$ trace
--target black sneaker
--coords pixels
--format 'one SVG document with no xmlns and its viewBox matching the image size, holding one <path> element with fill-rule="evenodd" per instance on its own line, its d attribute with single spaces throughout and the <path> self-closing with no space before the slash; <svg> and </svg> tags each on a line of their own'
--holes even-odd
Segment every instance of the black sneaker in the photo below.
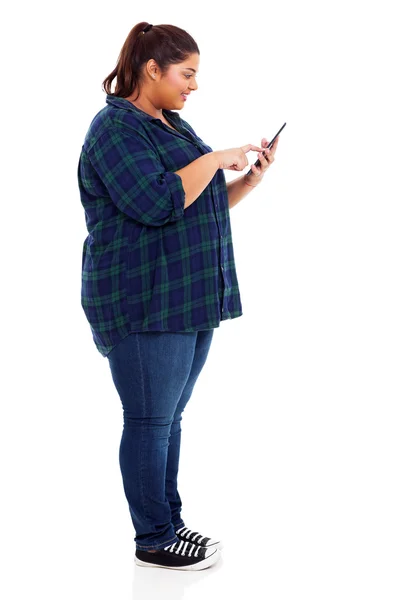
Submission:
<svg viewBox="0 0 400 600">
<path fill-rule="evenodd" d="M 178 570 L 201 570 L 209 567 L 220 559 L 220 550 L 213 548 L 208 548 L 197 545 L 190 542 L 181 540 L 156 551 L 152 552 L 136 549 L 135 556 L 135 563 L 140 566 L 151 567 L 160 567 Z"/>
<path fill-rule="evenodd" d="M 220 550 L 224 547 L 221 541 L 205 536 L 196 531 L 191 530 L 184 526 L 175 529 L 175 533 L 178 538 L 185 541 L 189 541 L 198 545 L 203 546 L 207 548 L 216 548 Z"/>
</svg>

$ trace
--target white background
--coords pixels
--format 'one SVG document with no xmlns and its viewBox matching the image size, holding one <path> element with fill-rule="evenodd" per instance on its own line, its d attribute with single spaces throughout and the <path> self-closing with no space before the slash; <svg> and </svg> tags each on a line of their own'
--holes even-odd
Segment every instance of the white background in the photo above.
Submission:
<svg viewBox="0 0 400 600">
<path fill-rule="evenodd" d="M 399 375 L 400 294 L 399 275 L 399 110 L 398 73 L 399 41 L 395 2 L 307 1 L 166 3 L 100 2 L 66 3 L 22 2 L 2 18 L 2 221 L 3 339 L 1 424 L 2 492 L 1 496 L 2 594 L 3 598 L 80 599 L 196 599 L 225 597 L 317 600 L 398 599 L 400 594 Z M 222 560 L 210 569 L 191 573 L 134 566 L 134 532 L 123 490 L 117 455 L 122 431 L 122 410 L 107 361 L 96 349 L 80 301 L 82 245 L 87 233 L 76 173 L 81 146 L 91 120 L 106 103 L 100 82 L 112 71 L 129 30 L 142 19 L 154 24 L 170 23 L 188 30 L 200 47 L 199 87 L 179 113 L 214 150 L 270 140 L 285 121 L 275 159 L 261 185 L 230 211 L 235 254 L 244 315 L 216 328 L 209 356 L 183 417 L 179 485 L 186 525 L 223 541 Z M 228 182 L 239 174 L 225 170 Z M 249 164 L 257 159 L 250 151 Z"/>
</svg>

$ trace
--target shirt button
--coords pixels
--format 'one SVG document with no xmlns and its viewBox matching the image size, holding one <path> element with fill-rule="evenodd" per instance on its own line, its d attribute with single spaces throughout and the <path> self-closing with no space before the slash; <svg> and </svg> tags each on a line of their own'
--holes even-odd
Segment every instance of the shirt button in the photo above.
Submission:
<svg viewBox="0 0 400 600">
<path fill-rule="evenodd" d="M 224 267 L 222 265 L 221 267 L 222 271 L 224 271 Z"/>
</svg>

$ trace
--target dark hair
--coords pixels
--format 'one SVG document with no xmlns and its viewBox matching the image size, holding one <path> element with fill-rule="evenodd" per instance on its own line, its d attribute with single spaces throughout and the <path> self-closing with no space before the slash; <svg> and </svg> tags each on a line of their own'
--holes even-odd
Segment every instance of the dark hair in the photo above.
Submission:
<svg viewBox="0 0 400 600">
<path fill-rule="evenodd" d="M 197 43 L 186 31 L 178 27 L 167 24 L 155 25 L 143 34 L 142 30 L 149 24 L 145 22 L 139 22 L 130 31 L 123 45 L 115 68 L 105 79 L 102 84 L 102 89 L 108 94 L 124 98 L 131 95 L 137 85 L 140 91 L 140 84 L 143 80 L 143 67 L 150 59 L 154 59 L 159 67 L 162 75 L 166 73 L 170 65 L 185 61 L 193 53 L 200 53 Z M 111 93 L 111 84 L 115 77 L 117 78 L 115 91 Z"/>
</svg>

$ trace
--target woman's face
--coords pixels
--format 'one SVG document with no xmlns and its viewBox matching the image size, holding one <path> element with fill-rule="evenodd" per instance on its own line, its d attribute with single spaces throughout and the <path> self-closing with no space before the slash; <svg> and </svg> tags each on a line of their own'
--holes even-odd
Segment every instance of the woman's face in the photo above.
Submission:
<svg viewBox="0 0 400 600">
<path fill-rule="evenodd" d="M 199 53 L 192 53 L 188 59 L 180 63 L 170 65 L 165 75 L 162 75 L 154 59 L 150 59 L 145 67 L 145 72 L 144 81 L 141 85 L 139 95 L 135 90 L 127 99 L 140 109 L 154 116 L 160 116 L 162 109 L 176 110 L 182 108 L 186 101 L 182 94 L 188 94 L 197 89 L 198 86 L 195 78 L 199 71 Z"/>
<path fill-rule="evenodd" d="M 182 108 L 186 101 L 182 94 L 187 94 L 188 101 L 190 101 L 189 93 L 197 89 L 198 85 L 196 81 L 196 76 L 199 70 L 199 54 L 196 53 L 191 55 L 188 59 L 181 63 L 171 65 L 164 76 L 156 75 L 157 79 L 157 84 L 154 88 L 154 92 L 157 96 L 163 107 L 172 110 Z"/>
</svg>

